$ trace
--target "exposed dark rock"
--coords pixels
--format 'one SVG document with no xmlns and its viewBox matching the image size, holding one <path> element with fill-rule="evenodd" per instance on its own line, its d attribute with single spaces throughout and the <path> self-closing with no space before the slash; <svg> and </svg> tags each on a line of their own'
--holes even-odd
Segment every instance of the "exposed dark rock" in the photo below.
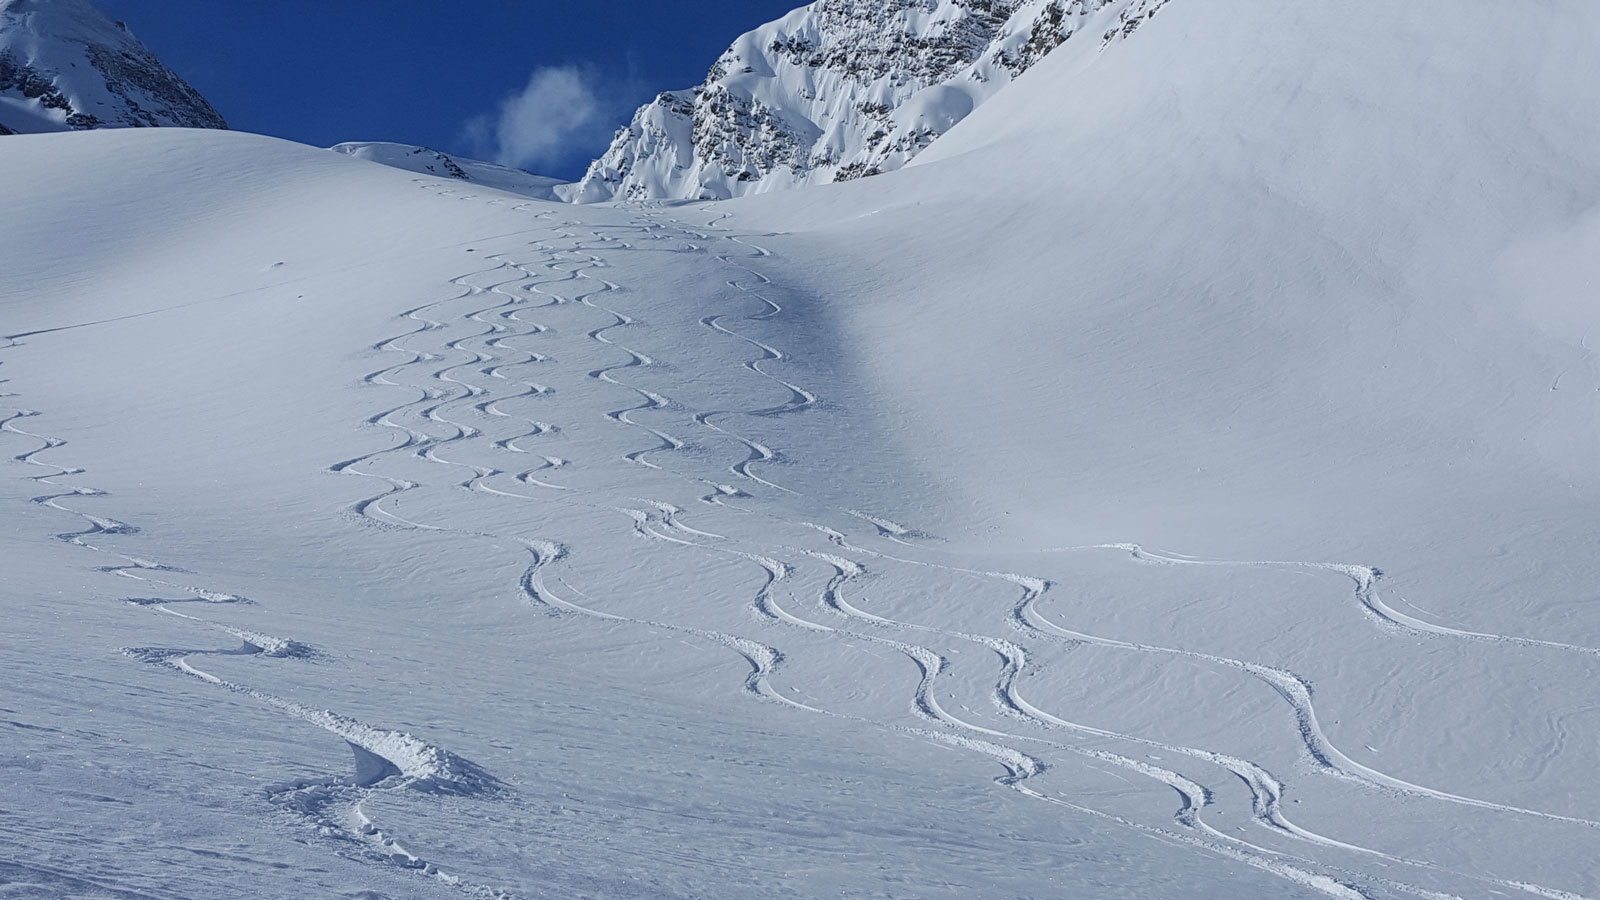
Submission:
<svg viewBox="0 0 1600 900">
<path fill-rule="evenodd" d="M 21 118 L 10 125 L 8 131 L 165 126 L 226 129 L 223 117 L 191 86 L 164 65 L 120 23 L 109 22 L 85 0 L 0 0 L 0 92 L 32 103 L 38 114 L 33 123 Z"/>
<path fill-rule="evenodd" d="M 661 94 L 617 134 L 608 152 L 594 162 L 572 195 L 579 202 L 618 199 L 714 199 L 768 189 L 859 178 L 900 168 L 983 101 L 1083 30 L 1106 31 L 1101 46 L 1132 33 L 1168 0 L 818 0 L 742 37 L 716 60 L 703 84 L 690 90 Z"/>
</svg>

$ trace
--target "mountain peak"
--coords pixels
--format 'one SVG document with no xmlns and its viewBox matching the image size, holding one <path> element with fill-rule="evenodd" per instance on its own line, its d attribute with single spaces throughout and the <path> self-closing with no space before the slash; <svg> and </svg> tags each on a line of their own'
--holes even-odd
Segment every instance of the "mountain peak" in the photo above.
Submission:
<svg viewBox="0 0 1600 900">
<path fill-rule="evenodd" d="M 171 126 L 223 129 L 228 127 L 219 113 L 192 87 L 164 65 L 122 23 L 109 20 L 86 0 L 0 0 L 0 134 L 79 130 L 89 128 Z"/>
<path fill-rule="evenodd" d="M 844 181 L 899 169 L 976 108 L 1061 44 L 1081 34 L 1103 47 L 1131 34 L 1168 0 L 818 0 L 738 38 L 713 64 L 704 83 L 694 89 L 664 93 L 638 111 L 575 189 L 579 203 L 621 199 L 719 199 L 788 187 Z"/>
</svg>

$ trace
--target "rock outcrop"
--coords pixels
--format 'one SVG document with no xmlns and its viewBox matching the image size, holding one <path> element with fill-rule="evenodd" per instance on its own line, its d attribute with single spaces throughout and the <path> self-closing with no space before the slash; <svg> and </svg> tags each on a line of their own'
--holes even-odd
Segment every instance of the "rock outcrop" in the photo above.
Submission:
<svg viewBox="0 0 1600 900">
<path fill-rule="evenodd" d="M 835 182 L 899 169 L 996 92 L 1067 40 L 1097 40 L 1102 48 L 1132 34 L 1169 0 L 819 0 L 740 37 L 714 64 L 703 84 L 690 90 L 664 92 L 640 110 L 572 191 L 577 202 L 655 199 L 717 199 L 801 185 Z"/>
<path fill-rule="evenodd" d="M 108 20 L 86 0 L 0 0 L 0 134 L 41 132 L 110 127 L 170 126 L 227 129 L 225 119 L 192 87 L 164 65 L 122 24 Z"/>
</svg>

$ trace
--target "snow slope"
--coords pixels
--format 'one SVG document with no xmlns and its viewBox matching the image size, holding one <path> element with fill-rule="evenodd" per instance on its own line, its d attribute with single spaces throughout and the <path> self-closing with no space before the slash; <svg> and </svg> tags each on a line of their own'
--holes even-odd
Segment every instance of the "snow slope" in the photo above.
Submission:
<svg viewBox="0 0 1600 900">
<path fill-rule="evenodd" d="M 945 694 L 981 710 L 995 681 L 985 650 L 866 621 L 855 611 L 869 582 L 903 597 L 945 579 L 1009 604 L 1011 583 L 865 557 L 903 546 L 848 510 L 873 498 L 830 472 L 764 460 L 763 429 L 876 443 L 872 417 L 808 404 L 755 343 L 772 328 L 755 236 L 679 223 L 660 213 L 552 205 L 248 135 L 167 129 L 17 137 L 6 144 L 5 191 L 29 226 L 7 219 L 3 363 L 5 604 L 6 853 L 2 875 L 20 896 L 727 896 L 759 885 L 764 895 L 1022 896 L 1061 884 L 1099 885 L 1109 864 L 1129 890 L 1149 895 L 1179 877 L 1224 889 L 1279 890 L 1273 877 L 1201 853 L 1163 862 L 1143 834 L 1093 816 L 1064 826 L 1060 809 L 995 786 L 1035 771 L 1057 741 L 1025 754 L 951 722 Z M 1181 802 L 1159 781 L 1135 785 L 1096 758 L 1069 781 L 1135 799 L 1163 831 Z M 788 347 L 827 347 L 826 326 L 800 307 Z M 815 358 L 796 368 L 837 402 L 851 392 Z M 887 452 L 862 458 L 863 477 L 898 464 Z M 773 487 L 779 471 L 814 500 Z M 68 179 L 21 178 L 48 166 Z"/>
<path fill-rule="evenodd" d="M 1490 30 L 1440 4 L 1171 4 L 1114 54 L 1064 45 L 901 171 L 854 183 L 703 205 L 556 205 L 253 136 L 180 130 L 20 136 L 1 144 L 0 189 L 19 214 L 0 222 L 0 460 L 5 763 L 0 877 L 21 896 L 250 896 L 1597 897 L 1600 621 L 1593 594 L 1597 372 L 1588 350 L 1600 175 L 1592 163 L 1596 13 L 1577 3 L 1540 5 Z"/>
<path fill-rule="evenodd" d="M 557 200 L 558 190 L 565 185 L 560 179 L 536 175 L 517 169 L 488 162 L 453 156 L 429 148 L 389 142 L 344 142 L 329 148 L 335 152 L 417 173 L 455 179 L 537 199 Z"/>
<path fill-rule="evenodd" d="M 48 132 L 101 127 L 173 126 L 226 129 L 226 122 L 199 93 L 164 65 L 120 23 L 109 22 L 88 0 L 0 0 L 0 134 Z"/>
</svg>

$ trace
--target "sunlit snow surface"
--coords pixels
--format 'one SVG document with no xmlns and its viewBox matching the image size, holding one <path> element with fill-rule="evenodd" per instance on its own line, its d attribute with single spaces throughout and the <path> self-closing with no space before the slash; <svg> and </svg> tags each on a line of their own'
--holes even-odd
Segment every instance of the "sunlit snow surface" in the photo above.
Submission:
<svg viewBox="0 0 1600 900">
<path fill-rule="evenodd" d="M 1298 34 L 1394 60 L 1419 11 L 1335 37 L 1329 7 L 1270 14 L 1241 1 L 1215 19 L 1175 3 L 1110 65 L 1055 56 L 967 120 L 911 170 L 854 185 L 720 205 L 599 209 L 535 201 L 249 135 L 161 130 L 0 138 L 0 462 L 0 797 L 0 886 L 19 897 L 1599 897 L 1600 621 L 1594 586 L 1596 378 L 1582 293 L 1599 178 L 1581 160 L 1597 78 L 1488 90 L 1529 45 L 1553 68 L 1582 69 L 1584 30 L 1530 14 L 1508 37 L 1432 19 L 1439 45 L 1479 62 L 1472 80 L 1384 81 L 1389 109 L 1336 129 L 1371 72 L 1315 67 L 1283 49 L 1241 76 L 1244 48 Z M 1341 154 L 1415 149 L 1456 122 L 1503 122 L 1543 91 L 1537 142 L 1512 129 L 1450 144 L 1452 159 L 1399 151 L 1375 184 L 1336 175 Z M 1209 48 L 1184 89 L 1218 96 L 1191 117 L 1158 73 L 1191 40 Z M 1301 93 L 1305 113 L 1250 133 L 1260 86 Z M 1052 96 L 1071 126 L 1019 123 L 1029 88 Z"/>
<path fill-rule="evenodd" d="M 454 157 L 429 148 L 386 142 L 346 142 L 332 146 L 329 150 L 420 174 L 432 175 L 542 200 L 558 200 L 557 189 L 565 187 L 559 179 L 531 174 L 518 169 L 458 156 Z"/>
</svg>

